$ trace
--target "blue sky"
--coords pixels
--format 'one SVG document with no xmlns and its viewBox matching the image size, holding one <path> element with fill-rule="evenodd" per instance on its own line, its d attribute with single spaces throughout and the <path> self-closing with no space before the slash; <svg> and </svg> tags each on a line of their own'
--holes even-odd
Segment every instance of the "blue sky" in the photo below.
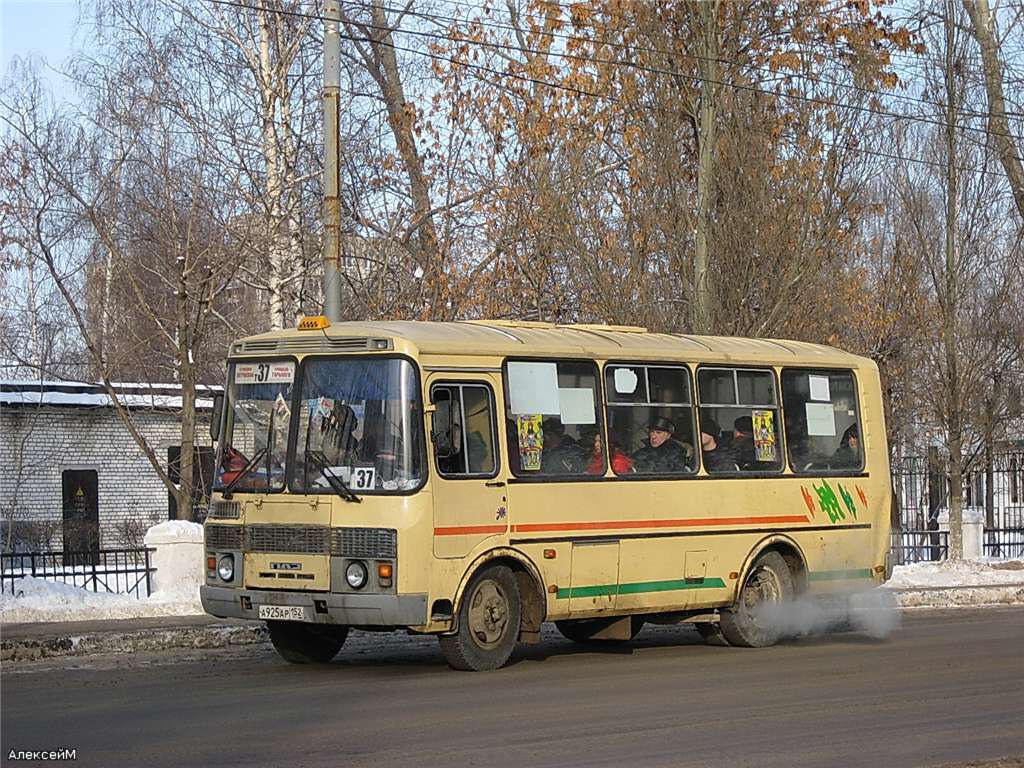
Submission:
<svg viewBox="0 0 1024 768">
<path fill-rule="evenodd" d="M 5 75 L 14 56 L 44 58 L 49 67 L 60 68 L 76 47 L 82 44 L 81 35 L 74 39 L 78 14 L 78 3 L 74 0 L 0 0 L 0 66 Z M 60 75 L 44 68 L 41 73 L 46 78 L 58 99 L 71 97 L 70 91 Z"/>
</svg>

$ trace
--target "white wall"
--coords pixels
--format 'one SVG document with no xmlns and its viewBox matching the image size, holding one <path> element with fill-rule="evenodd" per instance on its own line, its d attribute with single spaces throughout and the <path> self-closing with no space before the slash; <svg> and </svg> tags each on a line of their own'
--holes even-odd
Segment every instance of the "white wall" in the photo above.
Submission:
<svg viewBox="0 0 1024 768">
<path fill-rule="evenodd" d="M 112 408 L 4 407 L 0 412 L 0 507 L 6 520 L 16 499 L 15 519 L 22 521 L 52 521 L 57 532 L 50 547 L 61 547 L 62 495 L 62 471 L 93 468 L 97 473 L 101 549 L 122 546 L 116 535 L 120 521 L 133 518 L 143 523 L 143 530 L 168 518 L 168 491 Z M 166 471 L 168 447 L 180 444 L 180 426 L 176 413 L 168 411 L 134 412 L 134 420 Z M 210 445 L 208 427 L 202 421 L 197 427 L 197 445 Z"/>
</svg>

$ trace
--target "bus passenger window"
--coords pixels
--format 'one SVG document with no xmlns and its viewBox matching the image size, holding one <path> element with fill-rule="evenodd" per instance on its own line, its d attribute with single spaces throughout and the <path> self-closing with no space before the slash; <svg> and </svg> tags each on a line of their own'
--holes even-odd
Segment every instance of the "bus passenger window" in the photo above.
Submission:
<svg viewBox="0 0 1024 768">
<path fill-rule="evenodd" d="M 486 386 L 473 384 L 434 385 L 431 396 L 436 408 L 434 413 L 431 432 L 438 472 L 444 477 L 494 477 L 496 470 L 494 408 L 490 389 Z"/>
<path fill-rule="evenodd" d="M 782 378 L 782 385 L 785 426 L 790 465 L 795 473 L 819 474 L 827 471 L 858 472 L 863 468 L 863 455 L 857 411 L 857 393 L 852 371 L 785 369 Z"/>
<path fill-rule="evenodd" d="M 607 402 L 608 437 L 613 471 L 618 475 L 630 473 L 658 475 L 695 473 L 697 464 L 694 446 L 693 414 L 689 371 L 684 367 L 609 364 L 605 368 L 605 381 Z"/>
<path fill-rule="evenodd" d="M 766 370 L 701 367 L 698 373 L 702 455 L 705 468 L 711 474 L 727 472 L 775 472 L 782 469 L 782 463 L 779 417 L 774 372 Z"/>
<path fill-rule="evenodd" d="M 507 441 L 511 470 L 518 477 L 550 476 L 573 477 L 602 476 L 606 470 L 606 452 L 601 437 L 601 426 L 598 416 L 598 382 L 596 365 L 590 362 L 508 361 L 505 368 Z"/>
</svg>

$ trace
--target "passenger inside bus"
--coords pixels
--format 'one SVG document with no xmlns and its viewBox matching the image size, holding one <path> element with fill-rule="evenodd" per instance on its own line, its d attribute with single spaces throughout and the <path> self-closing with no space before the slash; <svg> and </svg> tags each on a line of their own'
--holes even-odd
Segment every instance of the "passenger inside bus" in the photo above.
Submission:
<svg viewBox="0 0 1024 768">
<path fill-rule="evenodd" d="M 858 427 L 856 422 L 847 428 L 842 436 L 839 448 L 833 454 L 829 462 L 831 468 L 851 468 L 860 466 L 859 436 Z"/>
<path fill-rule="evenodd" d="M 582 474 L 590 458 L 584 449 L 580 447 L 574 439 L 565 433 L 565 425 L 557 418 L 548 418 L 543 421 L 543 446 L 541 460 L 541 474 Z"/>
<path fill-rule="evenodd" d="M 705 469 L 710 473 L 736 471 L 737 467 L 730 451 L 720 445 L 719 441 L 721 434 L 721 430 L 718 424 L 713 418 L 702 411 L 700 420 L 702 456 Z"/>
<path fill-rule="evenodd" d="M 690 469 L 690 457 L 684 445 L 673 438 L 676 428 L 675 422 L 660 416 L 654 418 L 648 425 L 648 437 L 643 446 L 632 454 L 632 460 L 635 471 L 639 473 L 656 473 L 660 474 L 683 473 Z"/>
</svg>

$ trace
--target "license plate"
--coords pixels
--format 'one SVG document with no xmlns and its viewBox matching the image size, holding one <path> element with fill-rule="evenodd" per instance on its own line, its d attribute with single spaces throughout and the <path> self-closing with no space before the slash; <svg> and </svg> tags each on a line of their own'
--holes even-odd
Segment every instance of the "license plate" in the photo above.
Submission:
<svg viewBox="0 0 1024 768">
<path fill-rule="evenodd" d="M 258 618 L 262 619 L 277 620 L 300 621 L 307 621 L 306 610 L 303 606 L 290 606 L 260 605 L 258 608 Z"/>
</svg>

